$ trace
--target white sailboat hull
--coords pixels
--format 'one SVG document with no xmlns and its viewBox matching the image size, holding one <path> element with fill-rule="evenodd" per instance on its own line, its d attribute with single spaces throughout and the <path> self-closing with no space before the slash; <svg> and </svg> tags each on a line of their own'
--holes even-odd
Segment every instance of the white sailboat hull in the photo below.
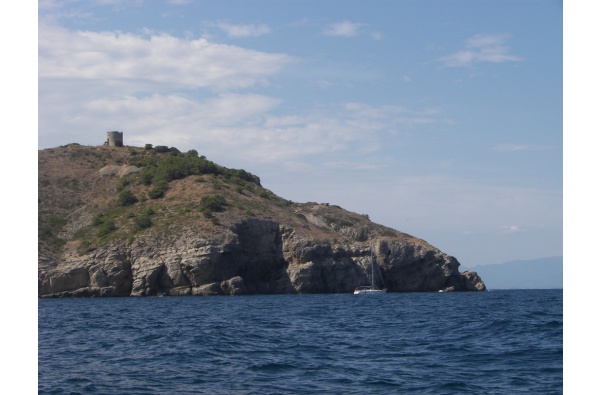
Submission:
<svg viewBox="0 0 600 395">
<path fill-rule="evenodd" d="M 360 294 L 375 294 L 386 293 L 387 290 L 385 289 L 379 290 L 381 289 L 358 289 L 354 291 L 354 293 L 355 295 Z"/>
</svg>

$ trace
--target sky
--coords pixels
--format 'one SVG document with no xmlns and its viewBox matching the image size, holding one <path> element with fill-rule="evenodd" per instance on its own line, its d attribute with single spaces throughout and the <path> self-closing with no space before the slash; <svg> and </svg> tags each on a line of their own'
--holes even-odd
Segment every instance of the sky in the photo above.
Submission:
<svg viewBox="0 0 600 395">
<path fill-rule="evenodd" d="M 109 130 L 123 131 L 125 146 L 164 145 L 184 151 L 194 149 L 211 160 L 228 168 L 242 168 L 260 177 L 263 186 L 283 198 L 297 202 L 329 203 L 370 217 L 372 221 L 416 236 L 458 259 L 464 267 L 563 255 L 563 2 L 546 0 L 404 0 L 325 0 L 115 1 L 40 0 L 38 4 L 38 150 L 73 143 L 101 146 Z"/>
</svg>

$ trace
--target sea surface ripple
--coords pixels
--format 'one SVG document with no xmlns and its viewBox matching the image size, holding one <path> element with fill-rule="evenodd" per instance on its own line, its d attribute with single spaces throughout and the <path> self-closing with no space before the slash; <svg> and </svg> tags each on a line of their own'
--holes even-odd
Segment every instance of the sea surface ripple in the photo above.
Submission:
<svg viewBox="0 0 600 395">
<path fill-rule="evenodd" d="M 174 297 L 63 299 L 40 299 L 38 304 L 38 394 L 303 394 L 316 393 L 339 394 L 561 394 L 563 382 L 563 290 L 509 290 L 472 293 L 429 293 L 366 295 L 273 295 L 226 297 Z"/>
</svg>

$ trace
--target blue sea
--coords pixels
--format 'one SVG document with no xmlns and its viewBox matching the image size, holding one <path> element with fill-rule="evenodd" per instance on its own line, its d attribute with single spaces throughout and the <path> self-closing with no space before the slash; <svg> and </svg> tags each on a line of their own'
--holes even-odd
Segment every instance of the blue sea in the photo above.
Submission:
<svg viewBox="0 0 600 395">
<path fill-rule="evenodd" d="M 394 394 L 562 394 L 563 388 L 563 290 L 499 290 L 474 293 L 424 293 L 365 295 L 278 295 L 195 297 L 152 297 L 65 299 L 39 299 L 38 305 L 38 394 Z"/>
</svg>

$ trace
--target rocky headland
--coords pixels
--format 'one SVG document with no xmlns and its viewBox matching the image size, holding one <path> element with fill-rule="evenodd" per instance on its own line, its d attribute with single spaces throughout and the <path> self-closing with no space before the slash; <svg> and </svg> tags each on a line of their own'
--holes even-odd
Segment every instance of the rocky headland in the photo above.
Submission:
<svg viewBox="0 0 600 395">
<path fill-rule="evenodd" d="M 372 253 L 375 258 L 383 281 L 389 292 L 481 291 L 487 289 L 475 271 L 459 272 L 459 261 L 422 240 L 402 232 L 371 222 L 367 215 L 353 213 L 328 203 L 295 203 L 281 198 L 261 186 L 259 178 L 242 170 L 228 169 L 197 156 L 197 152 L 180 153 L 176 148 L 156 147 L 91 147 L 72 144 L 66 146 L 38 151 L 38 296 L 43 297 L 230 295 L 297 293 L 350 293 L 359 285 L 368 283 Z"/>
</svg>

